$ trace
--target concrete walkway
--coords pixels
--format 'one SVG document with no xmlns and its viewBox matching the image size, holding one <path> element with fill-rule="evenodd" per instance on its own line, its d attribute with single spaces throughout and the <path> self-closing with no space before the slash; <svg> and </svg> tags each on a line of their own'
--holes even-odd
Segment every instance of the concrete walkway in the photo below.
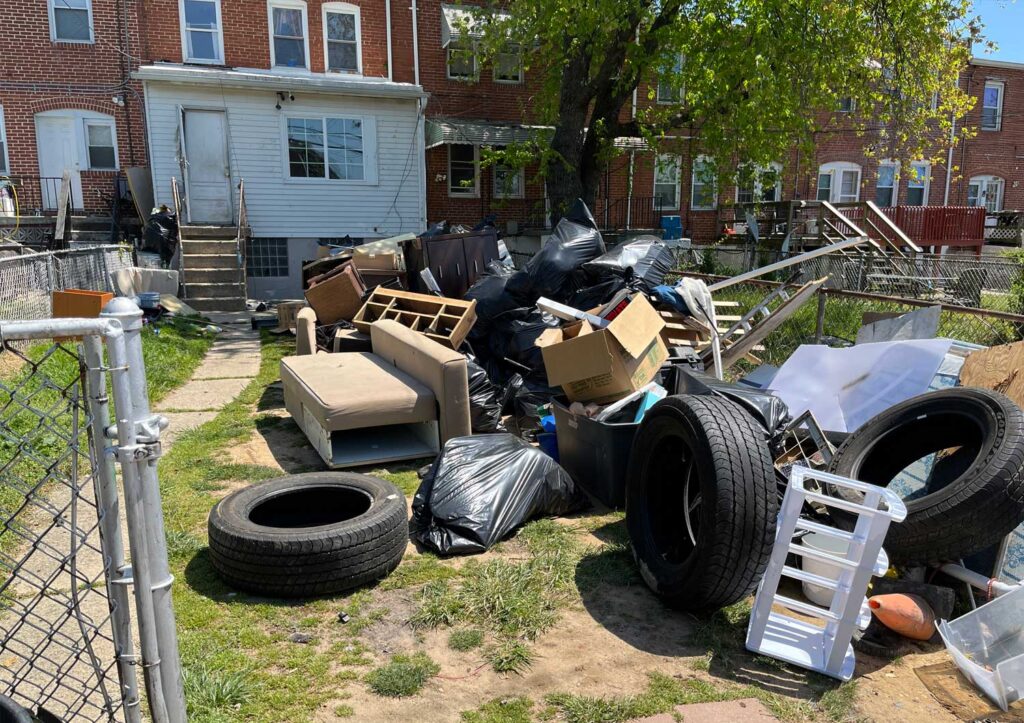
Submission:
<svg viewBox="0 0 1024 723">
<path fill-rule="evenodd" d="M 223 329 L 199 367 L 188 382 L 172 392 L 156 406 L 154 410 L 170 419 L 170 425 L 160 437 L 166 448 L 181 433 L 212 420 L 223 407 L 232 402 L 259 372 L 261 358 L 259 333 L 250 329 L 248 315 L 210 314 L 211 319 Z"/>
</svg>

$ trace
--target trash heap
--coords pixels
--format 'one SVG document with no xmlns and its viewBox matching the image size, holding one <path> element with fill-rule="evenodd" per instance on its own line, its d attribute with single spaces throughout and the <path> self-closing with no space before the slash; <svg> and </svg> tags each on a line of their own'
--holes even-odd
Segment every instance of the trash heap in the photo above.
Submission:
<svg viewBox="0 0 1024 723">
<path fill-rule="evenodd" d="M 781 286 L 743 314 L 717 295 L 737 280 L 668 279 L 674 254 L 658 237 L 642 236 L 608 250 L 589 210 L 578 200 L 529 262 L 516 270 L 492 226 L 457 232 L 439 225 L 419 237 L 402 237 L 311 264 L 305 308 L 278 323 L 297 330 L 299 355 L 282 361 L 286 406 L 331 468 L 433 456 L 413 503 L 412 538 L 443 555 L 482 552 L 535 516 L 572 514 L 592 504 L 624 509 L 634 555 L 645 583 L 669 605 L 697 612 L 713 611 L 757 593 L 747 641 L 749 649 L 843 679 L 853 676 L 853 650 L 897 651 L 909 640 L 944 640 L 961 669 L 1006 710 L 1024 688 L 1024 648 L 992 638 L 1024 640 L 1024 562 L 1024 343 L 989 349 L 937 336 L 939 307 L 865 325 L 853 347 L 800 346 L 780 368 L 761 364 L 755 357 L 765 336 L 809 300 L 827 279 L 810 280 L 787 294 Z M 966 587 L 996 601 L 950 623 L 955 592 Z M 801 255 L 742 276 L 799 266 Z M 736 382 L 723 379 L 742 359 L 752 363 Z M 372 399 L 358 387 L 375 386 Z"/>
</svg>

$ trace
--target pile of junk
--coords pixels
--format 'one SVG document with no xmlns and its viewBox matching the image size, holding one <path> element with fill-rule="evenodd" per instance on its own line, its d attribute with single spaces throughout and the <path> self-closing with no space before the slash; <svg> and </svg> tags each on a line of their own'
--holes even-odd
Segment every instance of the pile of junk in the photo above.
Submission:
<svg viewBox="0 0 1024 723">
<path fill-rule="evenodd" d="M 854 648 L 878 655 L 902 655 L 906 646 L 945 643 L 958 667 L 1005 711 L 1024 689 L 1024 412 L 1024 343 L 987 348 L 937 337 L 940 307 L 869 320 L 852 346 L 802 345 L 778 368 L 758 362 L 759 342 L 810 299 L 826 279 L 778 287 L 745 313 L 715 293 L 739 281 L 799 267 L 804 259 L 871 241 L 855 238 L 715 283 L 674 273 L 674 251 L 655 236 L 637 237 L 608 250 L 587 207 L 578 200 L 535 254 L 517 270 L 492 225 L 463 230 L 442 228 L 353 247 L 308 264 L 305 300 L 278 305 L 277 330 L 296 335 L 296 353 L 280 361 L 285 408 L 331 470 L 427 458 L 409 521 L 404 494 L 376 476 L 334 471 L 295 475 L 241 489 L 218 503 L 209 518 L 211 559 L 227 583 L 265 595 L 304 596 L 336 593 L 383 578 L 398 566 L 409 539 L 442 556 L 483 552 L 533 518 L 577 513 L 589 507 L 621 509 L 642 579 L 667 605 L 699 613 L 711 612 L 755 595 L 746 644 L 750 650 L 842 679 L 853 677 Z"/>
</svg>

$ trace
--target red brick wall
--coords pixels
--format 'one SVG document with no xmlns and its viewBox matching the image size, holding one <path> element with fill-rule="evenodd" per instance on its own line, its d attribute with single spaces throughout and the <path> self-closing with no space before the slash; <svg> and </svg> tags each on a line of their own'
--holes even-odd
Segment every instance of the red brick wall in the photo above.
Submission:
<svg viewBox="0 0 1024 723">
<path fill-rule="evenodd" d="M 132 82 L 120 89 L 128 55 L 137 57 L 139 53 L 136 8 L 138 0 L 116 0 L 92 0 L 94 44 L 51 42 L 47 6 L 45 0 L 8 0 L 0 13 L 0 104 L 3 108 L 11 175 L 38 176 L 39 169 L 36 151 L 35 114 L 43 111 L 61 109 L 93 110 L 115 118 L 120 167 L 146 164 L 146 155 L 141 84 Z M 111 193 L 112 181 L 110 172 L 83 172 L 83 187 L 86 200 Z M 120 106 L 110 100 L 116 95 L 123 95 L 124 105 Z M 125 50 L 125 32 L 129 44 Z"/>
</svg>

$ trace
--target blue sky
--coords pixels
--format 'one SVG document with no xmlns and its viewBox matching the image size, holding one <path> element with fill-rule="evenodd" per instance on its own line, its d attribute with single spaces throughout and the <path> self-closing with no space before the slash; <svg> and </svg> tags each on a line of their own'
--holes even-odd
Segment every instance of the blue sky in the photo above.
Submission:
<svg viewBox="0 0 1024 723">
<path fill-rule="evenodd" d="M 1000 46 L 994 54 L 986 54 L 983 47 L 975 47 L 975 56 L 1015 62 L 1024 62 L 1024 0 L 974 0 L 974 13 L 981 16 L 986 26 L 983 31 L 986 38 L 995 42 Z"/>
</svg>

